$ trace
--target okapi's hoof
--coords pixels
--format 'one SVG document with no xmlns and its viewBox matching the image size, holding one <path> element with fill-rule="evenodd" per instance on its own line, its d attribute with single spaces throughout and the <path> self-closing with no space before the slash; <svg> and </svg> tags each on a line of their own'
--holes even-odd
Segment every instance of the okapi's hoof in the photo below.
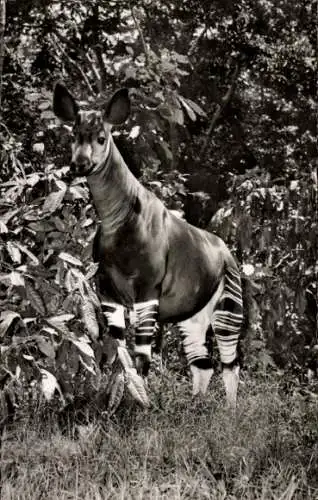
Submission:
<svg viewBox="0 0 318 500">
<path fill-rule="evenodd" d="M 149 370 L 150 366 L 150 362 L 147 356 L 143 354 L 137 354 L 135 357 L 135 364 L 137 371 L 138 374 L 144 376 L 142 377 L 147 377 Z"/>
</svg>

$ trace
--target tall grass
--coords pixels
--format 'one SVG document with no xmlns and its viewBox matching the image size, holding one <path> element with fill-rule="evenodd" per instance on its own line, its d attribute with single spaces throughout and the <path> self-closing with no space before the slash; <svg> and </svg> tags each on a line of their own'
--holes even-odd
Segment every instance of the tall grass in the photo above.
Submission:
<svg viewBox="0 0 318 500">
<path fill-rule="evenodd" d="M 246 376 L 240 387 L 238 409 L 235 415 L 224 408 L 224 395 L 221 381 L 216 377 L 205 401 L 191 399 L 189 382 L 166 371 L 162 376 L 152 375 L 150 380 L 152 407 L 146 411 L 129 402 L 123 403 L 116 415 L 110 419 L 101 418 L 92 408 L 58 420 L 58 415 L 40 410 L 31 415 L 22 415 L 9 427 L 3 431 L 1 453 L 1 500 L 74 499 L 92 500 L 117 499 L 236 499 L 265 500 L 318 499 L 318 404 L 314 397 L 297 391 L 283 391 L 279 381 L 269 378 L 250 379 Z"/>
</svg>

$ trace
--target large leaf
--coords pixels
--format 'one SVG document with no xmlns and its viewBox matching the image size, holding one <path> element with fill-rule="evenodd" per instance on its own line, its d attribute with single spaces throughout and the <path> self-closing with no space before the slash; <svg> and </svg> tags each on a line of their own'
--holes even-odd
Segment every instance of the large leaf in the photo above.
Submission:
<svg viewBox="0 0 318 500">
<path fill-rule="evenodd" d="M 158 143 L 160 147 L 163 151 L 166 158 L 166 161 L 169 162 L 173 160 L 173 155 L 169 147 L 169 146 L 166 141 L 163 140 Z"/>
<path fill-rule="evenodd" d="M 73 200 L 88 200 L 89 196 L 89 194 L 88 190 L 80 186 L 76 186 L 72 185 L 69 189 L 69 192 L 72 197 Z"/>
<path fill-rule="evenodd" d="M 184 114 L 182 110 L 183 109 L 175 108 L 173 113 L 172 120 L 174 122 L 182 126 L 183 124 L 184 126 Z"/>
<path fill-rule="evenodd" d="M 29 300 L 32 307 L 34 309 L 42 316 L 46 316 L 46 307 L 43 299 L 37 290 L 33 287 L 31 283 L 27 281 L 25 286 L 27 299 Z"/>
<path fill-rule="evenodd" d="M 112 377 L 110 387 L 109 399 L 108 401 L 107 410 L 110 415 L 114 414 L 122 400 L 124 394 L 125 384 L 125 377 L 123 371 L 120 371 L 115 373 L 114 377 Z"/>
<path fill-rule="evenodd" d="M 20 208 L 16 208 L 18 209 L 8 210 L 6 213 L 2 214 L 0 219 L 3 223 L 8 224 L 8 223 L 20 210 Z"/>
<path fill-rule="evenodd" d="M 25 287 L 25 281 L 23 276 L 21 273 L 14 271 L 12 271 L 9 276 L 10 276 L 10 280 L 12 285 L 15 286 L 20 287 Z"/>
<path fill-rule="evenodd" d="M 50 317 L 45 319 L 46 322 L 59 333 L 67 337 L 68 337 L 72 334 L 66 324 L 66 322 L 74 318 L 74 315 L 70 314 L 65 314 L 63 315 L 56 316 Z"/>
<path fill-rule="evenodd" d="M 86 339 L 81 340 L 77 340 L 72 338 L 70 338 L 71 342 L 84 354 L 90 358 L 96 359 L 95 358 L 94 352 L 93 350 L 89 344 L 84 340 Z"/>
<path fill-rule="evenodd" d="M 44 395 L 48 402 L 49 401 L 50 401 L 54 395 L 56 389 L 59 393 L 62 399 L 63 399 L 62 392 L 56 378 L 53 374 L 42 368 L 41 371 L 40 369 L 42 375 L 41 384 L 41 388 Z"/>
<path fill-rule="evenodd" d="M 89 298 L 90 297 L 84 296 L 82 299 L 82 316 L 89 334 L 91 338 L 95 340 L 98 338 L 99 334 L 99 328 L 97 320 L 94 306 Z"/>
<path fill-rule="evenodd" d="M 55 357 L 55 349 L 51 341 L 48 340 L 40 336 L 38 336 L 36 340 L 37 340 L 37 344 L 39 349 L 43 354 L 49 358 L 54 359 Z"/>
<path fill-rule="evenodd" d="M 191 106 L 191 107 L 196 114 L 202 116 L 202 117 L 206 117 L 207 116 L 205 112 L 198 104 L 191 100 L 192 99 L 187 98 L 186 101 L 189 106 Z"/>
<path fill-rule="evenodd" d="M 127 379 L 126 386 L 128 391 L 135 400 L 144 407 L 149 407 L 150 404 L 145 384 L 145 380 L 138 374 L 135 368 L 129 368 L 125 370 Z"/>
<path fill-rule="evenodd" d="M 87 270 L 85 277 L 88 280 L 92 278 L 96 273 L 99 267 L 99 264 L 97 263 L 90 263 Z"/>
<path fill-rule="evenodd" d="M 20 264 L 21 262 L 21 253 L 20 251 L 15 244 L 10 241 L 8 241 L 6 245 L 7 246 L 7 250 L 13 262 L 16 263 Z"/>
<path fill-rule="evenodd" d="M 181 103 L 185 109 L 189 117 L 192 121 L 195 121 L 196 119 L 196 115 L 193 110 L 189 105 L 186 100 L 182 96 L 178 96 L 179 99 Z"/>
<path fill-rule="evenodd" d="M 39 259 L 24 245 L 20 243 L 16 242 L 15 243 L 15 244 L 21 252 L 25 253 L 30 259 L 31 261 L 34 265 L 38 265 L 39 263 Z"/>
<path fill-rule="evenodd" d="M 6 224 L 0 219 L 0 234 L 3 234 L 8 233 L 8 228 Z"/>
<path fill-rule="evenodd" d="M 95 366 L 95 361 L 92 357 L 84 356 L 84 357 L 80 355 L 79 358 L 80 363 L 91 373 L 94 375 L 96 375 Z"/>
<path fill-rule="evenodd" d="M 117 340 L 109 335 L 104 335 L 102 339 L 102 344 L 103 352 L 106 354 L 107 358 L 107 364 L 110 366 L 117 360 L 118 342 Z"/>
<path fill-rule="evenodd" d="M 67 188 L 66 184 L 65 183 L 61 183 L 59 190 L 51 193 L 49 195 L 46 199 L 43 206 L 43 212 L 47 215 L 51 214 L 57 210 L 61 205 L 65 195 Z"/>
<path fill-rule="evenodd" d="M 71 255 L 65 252 L 59 252 L 61 253 L 57 256 L 61 259 L 71 264 L 79 267 L 83 265 L 81 261 L 78 258 Z"/>
<path fill-rule="evenodd" d="M 6 310 L 1 312 L 0 319 L 0 337 L 3 337 L 9 329 L 11 325 L 12 325 L 14 321 L 20 319 L 20 315 L 16 312 L 14 311 Z"/>
<path fill-rule="evenodd" d="M 71 269 L 69 269 L 66 274 L 64 282 L 64 285 L 66 289 L 69 293 L 73 292 L 76 288 L 77 284 L 77 281 L 74 277 Z"/>
<path fill-rule="evenodd" d="M 133 362 L 131 357 L 126 347 L 122 341 L 117 341 L 121 343 L 120 344 L 117 349 L 118 357 L 122 365 L 125 370 L 126 371 L 133 368 Z"/>
</svg>

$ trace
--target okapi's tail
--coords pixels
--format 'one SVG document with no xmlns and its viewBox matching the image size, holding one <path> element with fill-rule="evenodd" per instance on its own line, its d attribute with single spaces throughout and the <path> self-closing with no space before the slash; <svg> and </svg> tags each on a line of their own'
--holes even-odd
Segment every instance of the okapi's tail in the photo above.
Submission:
<svg viewBox="0 0 318 500">
<path fill-rule="evenodd" d="M 224 287 L 221 296 L 212 314 L 212 325 L 217 342 L 220 354 L 222 364 L 228 366 L 236 362 L 238 358 L 238 343 L 243 320 L 243 307 L 241 277 L 235 263 L 229 262 L 225 266 Z"/>
<path fill-rule="evenodd" d="M 244 312 L 243 325 L 242 323 L 243 329 L 243 338 L 251 327 L 254 321 L 252 310 L 252 305 L 253 297 L 256 288 L 251 279 L 243 276 L 241 279 L 242 285 L 243 310 Z"/>
</svg>

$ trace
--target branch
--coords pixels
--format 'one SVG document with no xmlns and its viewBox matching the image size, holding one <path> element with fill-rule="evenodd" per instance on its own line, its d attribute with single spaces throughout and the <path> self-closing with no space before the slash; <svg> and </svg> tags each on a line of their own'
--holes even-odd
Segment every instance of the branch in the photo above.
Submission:
<svg viewBox="0 0 318 500">
<path fill-rule="evenodd" d="M 0 122 L 0 127 L 3 127 L 9 136 L 10 137 L 12 137 L 12 134 L 6 125 L 2 122 Z M 0 104 L 0 108 L 1 110 L 1 106 Z"/>
<path fill-rule="evenodd" d="M 232 77 L 230 86 L 228 90 L 222 99 L 221 104 L 218 104 L 215 111 L 213 116 L 209 127 L 206 133 L 206 138 L 202 150 L 201 155 L 201 159 L 205 155 L 209 146 L 211 137 L 216 124 L 226 106 L 227 106 L 233 94 L 236 84 L 237 78 L 239 73 L 240 67 L 239 63 L 237 61 Z"/>
<path fill-rule="evenodd" d="M 146 62 L 146 66 L 149 67 L 150 60 L 149 55 L 149 51 L 146 44 L 140 25 L 136 15 L 135 14 L 134 9 L 135 8 L 130 5 L 130 7 L 135 26 L 138 31 L 145 56 Z"/>
<path fill-rule="evenodd" d="M 105 91 L 106 87 L 107 77 L 107 72 L 103 57 L 103 55 L 101 45 L 97 44 L 93 49 L 97 59 L 99 67 L 100 73 L 100 79 L 99 84 L 101 93 Z"/>
<path fill-rule="evenodd" d="M 205 23 L 205 25 L 199 36 L 197 37 L 191 45 L 188 54 L 189 59 L 193 54 L 200 42 L 206 34 L 208 29 L 207 25 Z"/>
<path fill-rule="evenodd" d="M 290 252 L 288 253 L 281 258 L 278 263 L 273 266 L 273 269 L 276 269 L 280 267 L 283 262 L 291 256 L 291 253 Z"/>
<path fill-rule="evenodd" d="M 55 37 L 54 38 L 53 42 L 60 50 L 70 64 L 76 68 L 76 69 L 81 75 L 89 91 L 93 96 L 95 93 L 87 77 L 81 67 L 76 62 L 72 60 L 58 40 L 56 35 L 57 34 L 53 33 L 50 35 Z"/>
<path fill-rule="evenodd" d="M 4 36 L 6 20 L 6 0 L 0 0 L 0 109 L 1 111 L 2 89 L 3 70 L 4 54 L 5 50 L 4 41 Z"/>
<path fill-rule="evenodd" d="M 92 57 L 89 52 L 86 52 L 84 57 L 85 57 L 94 75 L 96 82 L 100 89 L 101 83 L 101 79 L 100 74 L 96 66 Z"/>
<path fill-rule="evenodd" d="M 103 57 L 103 53 L 102 46 L 100 42 L 100 33 L 99 10 L 98 1 L 96 6 L 95 4 L 92 9 L 92 18 L 91 16 L 92 24 L 91 29 L 93 33 L 91 38 L 93 43 L 90 44 L 93 45 L 92 50 L 97 58 L 98 66 L 99 72 L 92 61 L 91 66 L 95 75 L 99 73 L 98 85 L 100 93 L 104 92 L 106 88 L 107 78 L 107 72 L 105 64 Z"/>
</svg>

